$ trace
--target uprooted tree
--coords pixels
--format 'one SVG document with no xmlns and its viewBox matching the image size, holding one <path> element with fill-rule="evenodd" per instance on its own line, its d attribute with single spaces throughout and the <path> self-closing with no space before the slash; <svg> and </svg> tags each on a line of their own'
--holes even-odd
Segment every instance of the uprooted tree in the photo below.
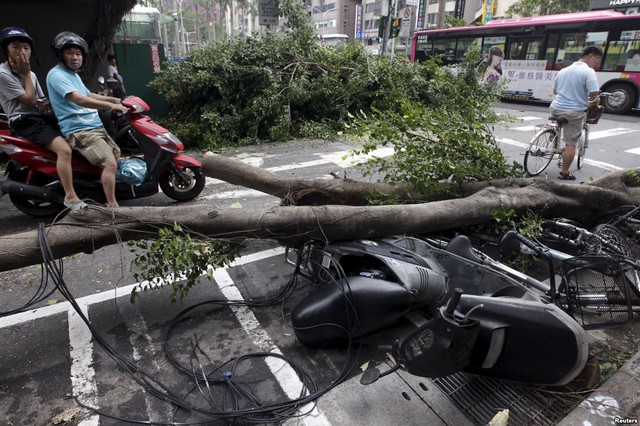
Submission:
<svg viewBox="0 0 640 426">
<path fill-rule="evenodd" d="M 464 66 L 454 72 L 429 65 L 414 64 L 398 59 L 404 74 L 401 82 L 390 79 L 381 85 L 380 66 L 389 66 L 351 46 L 346 52 L 351 61 L 361 61 L 359 75 L 353 78 L 353 66 L 337 51 L 325 51 L 311 62 L 293 54 L 297 45 L 294 41 L 283 43 L 290 51 L 260 67 L 263 56 L 252 56 L 252 52 L 259 51 L 263 41 L 256 39 L 226 46 L 243 50 L 220 55 L 217 66 L 234 72 L 233 86 L 241 88 L 243 77 L 256 74 L 264 75 L 265 81 L 289 82 L 275 93 L 285 106 L 274 110 L 265 103 L 274 88 L 265 84 L 258 103 L 247 102 L 234 108 L 219 95 L 232 92 L 233 87 L 222 87 L 223 81 L 209 76 L 205 65 L 216 56 L 202 55 L 203 64 L 191 74 L 170 69 L 168 81 L 181 90 L 172 95 L 187 94 L 179 114 L 186 126 L 202 128 L 213 125 L 246 122 L 253 115 L 262 124 L 253 130 L 256 136 L 264 124 L 273 135 L 287 123 L 294 127 L 304 115 L 318 121 L 318 106 L 336 94 L 329 90 L 332 84 L 342 81 L 349 97 L 369 89 L 368 100 L 352 103 L 342 96 L 330 111 L 347 127 L 346 134 L 360 142 L 355 154 L 370 154 L 374 156 L 364 167 L 364 172 L 380 178 L 374 183 L 336 178 L 332 180 L 287 179 L 213 153 L 205 155 L 202 169 L 206 175 L 277 196 L 283 201 L 280 206 L 262 209 L 218 209 L 211 205 L 187 205 L 123 208 L 112 211 L 96 208 L 73 212 L 46 229 L 46 234 L 56 259 L 83 251 L 89 253 L 105 246 L 135 240 L 154 240 L 161 230 L 179 224 L 182 231 L 196 238 L 223 240 L 235 243 L 248 239 L 272 239 L 289 246 L 297 246 L 311 239 L 326 241 L 403 234 L 423 234 L 490 222 L 496 211 L 533 212 L 546 216 L 562 216 L 581 220 L 599 211 L 625 204 L 638 204 L 640 200 L 640 180 L 636 171 L 616 172 L 586 184 L 565 185 L 550 181 L 523 178 L 520 167 L 507 162 L 491 135 L 490 123 L 496 121 L 489 106 L 495 88 L 479 85 L 472 54 Z M 9 270 L 42 262 L 37 231 L 0 237 L 0 270 Z M 215 102 L 205 105 L 191 102 L 190 93 L 203 88 L 212 81 L 217 89 L 210 94 Z M 308 89 L 329 89 L 318 103 L 309 102 Z M 393 148 L 393 155 L 376 157 L 376 148 Z M 247 116 L 242 119 L 230 116 L 235 109 L 242 109 Z M 393 94 L 375 91 L 393 89 Z M 277 118 L 266 119 L 275 110 Z"/>
<path fill-rule="evenodd" d="M 423 203 L 368 206 L 339 205 L 341 201 L 364 200 L 367 195 L 392 194 L 399 192 L 395 185 L 366 183 L 337 179 L 333 181 L 280 178 L 270 173 L 215 154 L 206 154 L 203 168 L 208 176 L 221 178 L 276 195 L 284 199 L 307 199 L 331 201 L 337 204 L 309 206 L 282 206 L 260 209 L 218 209 L 210 205 L 193 205 L 162 207 L 140 207 L 122 208 L 115 211 L 97 208 L 72 212 L 47 230 L 47 237 L 56 258 L 80 252 L 91 252 L 105 246 L 136 239 L 153 239 L 160 229 L 178 223 L 192 235 L 234 241 L 249 239 L 272 239 L 291 246 L 297 246 L 310 239 L 329 241 L 354 238 L 369 238 L 403 234 L 422 234 L 489 222 L 495 210 L 533 211 L 546 216 L 562 216 L 581 220 L 594 213 L 622 205 L 640 203 L 640 180 L 633 171 L 615 172 L 587 184 L 569 185 L 543 180 L 509 178 L 492 181 L 451 184 L 460 197 Z M 36 230 L 0 238 L 0 271 L 41 263 L 42 259 Z M 400 193 L 411 194 L 405 188 Z"/>
</svg>

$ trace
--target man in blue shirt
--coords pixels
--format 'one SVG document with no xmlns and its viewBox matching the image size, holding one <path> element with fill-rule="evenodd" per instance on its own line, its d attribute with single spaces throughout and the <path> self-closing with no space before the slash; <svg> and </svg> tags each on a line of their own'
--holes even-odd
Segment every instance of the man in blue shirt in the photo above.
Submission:
<svg viewBox="0 0 640 426">
<path fill-rule="evenodd" d="M 555 97 L 549 108 L 552 114 L 567 119 L 568 123 L 563 126 L 563 138 L 565 145 L 562 161 L 562 169 L 558 179 L 575 180 L 575 176 L 569 172 L 569 168 L 574 158 L 578 142 L 586 119 L 588 106 L 596 106 L 600 86 L 594 69 L 599 64 L 603 54 L 602 50 L 596 46 L 588 46 L 583 50 L 581 58 L 570 66 L 559 71 L 554 82 L 553 88 Z"/>
<path fill-rule="evenodd" d="M 120 149 L 107 133 L 99 117 L 97 109 L 114 109 L 126 114 L 129 110 L 119 103 L 121 99 L 92 93 L 87 89 L 77 73 L 83 64 L 88 52 L 88 47 L 84 39 L 71 32 L 62 32 L 55 37 L 52 47 L 58 60 L 58 64 L 49 71 L 46 80 L 51 102 L 62 132 L 71 146 L 82 154 L 92 164 L 102 167 L 101 181 L 107 202 L 107 207 L 119 207 L 115 195 L 115 174 L 117 170 L 117 160 L 120 155 Z"/>
</svg>

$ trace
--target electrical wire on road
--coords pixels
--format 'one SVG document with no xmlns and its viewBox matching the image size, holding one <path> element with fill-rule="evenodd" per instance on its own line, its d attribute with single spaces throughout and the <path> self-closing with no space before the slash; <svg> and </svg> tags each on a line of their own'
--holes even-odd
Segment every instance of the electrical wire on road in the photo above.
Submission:
<svg viewBox="0 0 640 426">
<path fill-rule="evenodd" d="M 193 381 L 193 385 L 181 397 L 158 379 L 121 354 L 96 331 L 70 292 L 63 276 L 63 262 L 54 258 L 46 236 L 44 224 L 40 223 L 38 229 L 38 238 L 44 263 L 42 281 L 46 284 L 50 278 L 57 289 L 68 301 L 89 329 L 94 340 L 117 365 L 145 391 L 162 401 L 169 402 L 175 407 L 174 420 L 181 413 L 197 413 L 205 417 L 201 420 L 186 422 L 163 422 L 125 418 L 108 413 L 87 405 L 74 395 L 70 396 L 80 406 L 106 418 L 137 424 L 172 425 L 191 425 L 210 424 L 214 420 L 252 424 L 277 423 L 304 415 L 313 410 L 317 399 L 348 378 L 355 367 L 360 350 L 360 344 L 353 341 L 353 330 L 344 330 L 350 338 L 344 354 L 344 363 L 340 372 L 327 387 L 319 390 L 311 376 L 289 358 L 277 352 L 255 352 L 241 355 L 224 362 L 216 362 L 201 344 L 202 338 L 197 336 L 192 339 L 189 366 L 182 365 L 170 350 L 170 341 L 177 325 L 185 321 L 193 310 L 209 305 L 231 306 L 243 304 L 254 308 L 282 304 L 282 310 L 286 300 L 295 290 L 299 274 L 300 260 L 289 282 L 273 296 L 264 299 L 247 302 L 222 299 L 203 302 L 186 309 L 176 316 L 166 331 L 164 343 L 166 356 L 179 372 Z M 289 365 L 301 381 L 302 387 L 299 397 L 274 403 L 265 403 L 261 401 L 256 390 L 248 388 L 251 380 L 242 379 L 243 363 L 274 358 Z M 350 316 L 356 315 L 353 322 L 355 328 L 359 326 L 357 311 L 351 301 L 344 304 Z M 186 401 L 192 395 L 198 395 L 205 404 Z"/>
</svg>

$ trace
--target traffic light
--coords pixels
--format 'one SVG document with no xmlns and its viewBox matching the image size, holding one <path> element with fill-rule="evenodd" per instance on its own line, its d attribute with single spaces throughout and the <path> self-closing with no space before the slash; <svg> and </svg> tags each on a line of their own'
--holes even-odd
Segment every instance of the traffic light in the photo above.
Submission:
<svg viewBox="0 0 640 426">
<path fill-rule="evenodd" d="M 398 17 L 392 17 L 390 33 L 388 38 L 393 38 L 398 37 L 401 27 L 402 23 L 402 19 Z M 382 16 L 379 21 L 378 37 L 381 38 L 384 36 L 384 31 L 388 17 Z"/>
<path fill-rule="evenodd" d="M 396 18 L 392 18 L 391 28 L 389 37 L 392 38 L 398 37 L 401 27 L 402 22 L 401 18 L 395 17 Z"/>
</svg>

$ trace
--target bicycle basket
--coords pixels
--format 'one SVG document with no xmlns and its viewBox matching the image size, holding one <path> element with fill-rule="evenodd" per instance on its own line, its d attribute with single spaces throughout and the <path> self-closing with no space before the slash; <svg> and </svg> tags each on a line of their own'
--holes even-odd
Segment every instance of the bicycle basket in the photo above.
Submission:
<svg viewBox="0 0 640 426">
<path fill-rule="evenodd" d="M 633 318 L 632 304 L 637 305 L 640 300 L 637 295 L 638 284 L 635 270 L 626 264 L 609 257 L 597 256 L 582 256 L 568 259 L 563 262 L 563 282 L 559 289 L 560 293 L 559 299 L 568 313 L 586 329 L 591 329 L 612 327 L 624 324 Z"/>
<path fill-rule="evenodd" d="M 587 115 L 586 122 L 588 124 L 597 124 L 602 115 L 604 111 L 604 107 L 589 107 L 587 111 Z"/>
</svg>

